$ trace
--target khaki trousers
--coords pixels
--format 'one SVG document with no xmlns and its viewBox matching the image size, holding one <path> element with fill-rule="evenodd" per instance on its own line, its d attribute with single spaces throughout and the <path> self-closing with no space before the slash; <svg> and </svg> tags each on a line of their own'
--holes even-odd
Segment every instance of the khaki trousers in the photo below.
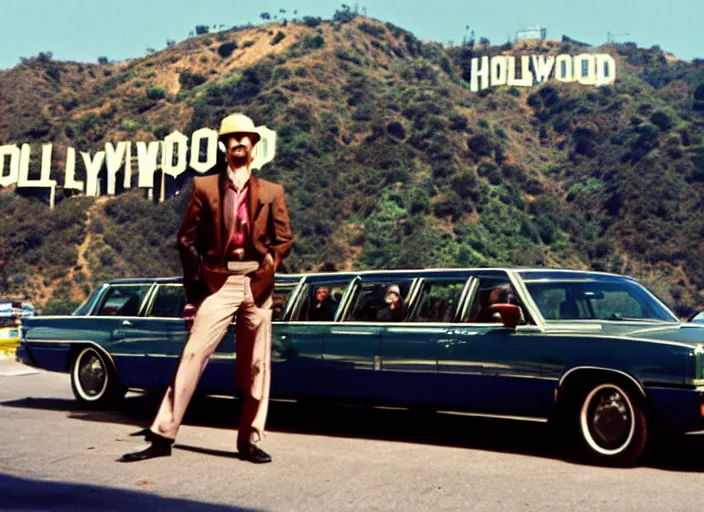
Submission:
<svg viewBox="0 0 704 512">
<path fill-rule="evenodd" d="M 151 428 L 153 432 L 170 439 L 175 439 L 188 405 L 197 386 L 200 377 L 209 359 L 226 334 L 234 315 L 236 315 L 236 355 L 235 372 L 237 384 L 243 399 L 242 411 L 237 442 L 238 448 L 250 442 L 257 443 L 263 439 L 269 399 L 271 348 L 271 298 L 260 309 L 253 301 L 249 277 L 242 275 L 230 275 L 221 289 L 204 300 L 196 314 L 190 336 L 182 354 L 173 384 L 168 388 Z"/>
</svg>

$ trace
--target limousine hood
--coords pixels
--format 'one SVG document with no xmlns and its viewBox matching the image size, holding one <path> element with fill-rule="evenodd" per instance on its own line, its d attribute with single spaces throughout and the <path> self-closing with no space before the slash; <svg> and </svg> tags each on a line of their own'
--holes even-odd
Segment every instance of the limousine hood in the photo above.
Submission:
<svg viewBox="0 0 704 512">
<path fill-rule="evenodd" d="M 658 341 L 675 342 L 686 344 L 695 347 L 699 345 L 704 345 L 704 325 L 690 324 L 670 324 L 665 326 L 642 328 L 636 329 L 623 334 L 629 337 Z"/>
</svg>

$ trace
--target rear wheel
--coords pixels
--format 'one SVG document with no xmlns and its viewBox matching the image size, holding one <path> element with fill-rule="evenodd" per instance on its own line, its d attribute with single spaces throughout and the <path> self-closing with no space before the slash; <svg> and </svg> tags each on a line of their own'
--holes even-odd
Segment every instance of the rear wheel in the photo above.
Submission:
<svg viewBox="0 0 704 512">
<path fill-rule="evenodd" d="M 119 386 L 114 369 L 105 356 L 97 350 L 91 347 L 87 347 L 80 350 L 74 360 L 71 372 L 71 382 L 74 395 L 78 401 L 88 406 L 99 407 L 113 404 L 125 396 L 126 390 Z"/>
<path fill-rule="evenodd" d="M 648 426 L 642 403 L 641 397 L 622 384 L 614 382 L 602 382 L 585 387 L 573 415 L 573 426 L 577 425 L 579 442 L 584 453 L 592 460 L 618 465 L 629 465 L 635 463 L 641 456 L 645 450 L 648 438 Z"/>
</svg>

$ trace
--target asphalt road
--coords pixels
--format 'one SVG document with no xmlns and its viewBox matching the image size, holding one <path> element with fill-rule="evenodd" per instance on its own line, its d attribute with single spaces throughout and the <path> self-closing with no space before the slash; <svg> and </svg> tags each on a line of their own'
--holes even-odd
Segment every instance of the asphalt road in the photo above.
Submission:
<svg viewBox="0 0 704 512">
<path fill-rule="evenodd" d="M 265 448 L 273 455 L 273 464 L 254 465 L 235 458 L 237 400 L 222 398 L 204 398 L 193 402 L 171 457 L 130 464 L 116 463 L 115 458 L 142 445 L 128 434 L 150 423 L 160 397 L 130 395 L 117 411 L 99 412 L 82 409 L 72 398 L 68 376 L 42 372 L 24 374 L 26 367 L 0 360 L 0 510 L 317 510 L 470 510 L 610 511 L 619 510 L 658 511 L 700 511 L 704 505 L 704 439 L 691 436 L 677 440 L 652 453 L 639 468 L 615 469 L 585 465 L 570 460 L 554 442 L 546 425 L 439 415 L 418 415 L 408 411 L 333 407 L 313 407 L 281 402 L 272 404 Z"/>
</svg>

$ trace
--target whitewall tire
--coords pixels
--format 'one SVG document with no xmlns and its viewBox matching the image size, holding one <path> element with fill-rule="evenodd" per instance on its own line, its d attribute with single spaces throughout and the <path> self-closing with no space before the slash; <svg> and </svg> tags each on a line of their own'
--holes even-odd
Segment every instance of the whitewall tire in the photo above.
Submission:
<svg viewBox="0 0 704 512">
<path fill-rule="evenodd" d="M 79 350 L 71 368 L 71 381 L 73 393 L 77 400 L 85 405 L 99 407 L 113 402 L 124 396 L 125 392 L 119 386 L 111 363 L 103 353 L 93 347 L 86 347 Z"/>
</svg>

